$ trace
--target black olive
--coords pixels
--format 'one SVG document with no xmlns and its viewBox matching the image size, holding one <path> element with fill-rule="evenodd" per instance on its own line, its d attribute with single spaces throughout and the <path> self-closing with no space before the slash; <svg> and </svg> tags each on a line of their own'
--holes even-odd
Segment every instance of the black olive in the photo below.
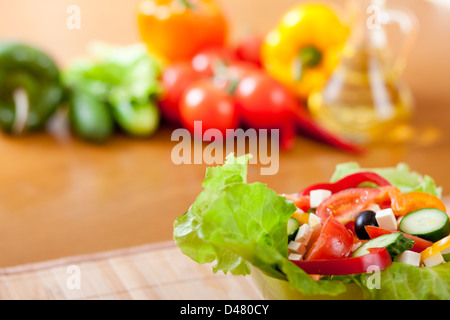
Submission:
<svg viewBox="0 0 450 320">
<path fill-rule="evenodd" d="M 366 240 L 370 238 L 366 230 L 365 231 L 365 226 L 374 226 L 378 227 L 378 224 L 376 220 L 376 214 L 375 212 L 370 210 L 365 210 L 367 211 L 362 211 L 357 217 L 355 221 L 355 232 L 358 238 L 362 240 Z"/>
</svg>

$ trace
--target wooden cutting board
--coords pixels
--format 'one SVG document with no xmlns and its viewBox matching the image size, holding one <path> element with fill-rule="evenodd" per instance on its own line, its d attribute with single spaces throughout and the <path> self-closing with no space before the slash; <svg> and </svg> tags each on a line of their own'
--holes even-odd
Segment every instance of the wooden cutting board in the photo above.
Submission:
<svg viewBox="0 0 450 320">
<path fill-rule="evenodd" d="M 226 275 L 222 273 L 214 274 L 210 265 L 199 265 L 183 255 L 173 242 L 165 242 L 127 249 L 84 256 L 75 257 L 9 268 L 0 269 L 0 300 L 66 300 L 70 299 L 95 300 L 103 299 L 112 300 L 138 300 L 142 299 L 165 300 L 260 300 L 262 297 L 249 277 Z"/>
</svg>

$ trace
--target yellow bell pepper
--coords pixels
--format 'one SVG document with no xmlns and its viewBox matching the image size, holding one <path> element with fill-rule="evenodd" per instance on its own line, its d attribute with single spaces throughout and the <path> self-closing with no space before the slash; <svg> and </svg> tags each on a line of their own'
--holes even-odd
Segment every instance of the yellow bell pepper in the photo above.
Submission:
<svg viewBox="0 0 450 320">
<path fill-rule="evenodd" d="M 448 236 L 438 241 L 431 246 L 421 252 L 421 257 L 422 261 L 423 261 L 434 255 L 439 253 L 446 252 L 450 247 L 450 236 Z"/>
<path fill-rule="evenodd" d="M 322 4 L 300 4 L 287 11 L 278 24 L 265 38 L 261 51 L 262 61 L 267 72 L 290 88 L 301 98 L 306 99 L 311 92 L 320 88 L 327 80 L 337 65 L 342 50 L 349 33 L 349 29 L 331 8 Z"/>
</svg>

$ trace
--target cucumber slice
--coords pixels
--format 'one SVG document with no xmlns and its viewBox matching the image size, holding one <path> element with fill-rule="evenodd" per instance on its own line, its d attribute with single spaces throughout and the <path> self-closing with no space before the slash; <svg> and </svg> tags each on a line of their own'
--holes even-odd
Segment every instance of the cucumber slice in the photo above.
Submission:
<svg viewBox="0 0 450 320">
<path fill-rule="evenodd" d="M 287 225 L 288 241 L 292 241 L 296 239 L 295 238 L 299 229 L 300 225 L 300 224 L 297 219 L 290 217 L 292 218 L 289 218 Z"/>
<path fill-rule="evenodd" d="M 434 242 L 435 242 L 449 235 L 450 233 L 450 222 L 447 213 L 437 209 L 421 209 L 410 213 L 403 217 L 399 225 L 399 229 L 403 232 Z"/>
<path fill-rule="evenodd" d="M 389 253 L 392 258 L 407 250 L 412 248 L 414 245 L 414 241 L 406 237 L 400 233 L 390 233 L 378 237 L 368 241 L 361 246 L 353 252 L 352 256 L 357 257 L 365 255 L 371 253 L 367 250 L 370 248 L 378 248 L 385 247 Z"/>
</svg>

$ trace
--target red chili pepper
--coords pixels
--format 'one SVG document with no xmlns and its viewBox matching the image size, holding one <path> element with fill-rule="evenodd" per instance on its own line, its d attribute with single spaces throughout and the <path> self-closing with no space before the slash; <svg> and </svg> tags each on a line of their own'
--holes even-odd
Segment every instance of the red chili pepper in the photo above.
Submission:
<svg viewBox="0 0 450 320">
<path fill-rule="evenodd" d="M 375 266 L 382 270 L 388 267 L 392 264 L 392 260 L 386 248 L 374 248 L 368 249 L 370 253 L 359 257 L 340 259 L 318 260 L 312 260 L 306 261 L 302 260 L 298 261 L 291 261 L 294 263 L 308 274 L 333 275 L 340 275 L 357 274 L 369 272 L 369 267 Z"/>
<path fill-rule="evenodd" d="M 309 116 L 309 114 L 295 110 L 293 113 L 292 118 L 300 131 L 305 135 L 334 147 L 338 149 L 350 152 L 357 154 L 361 154 L 365 152 L 365 148 L 349 141 L 343 138 L 332 133 L 321 126 Z"/>
<path fill-rule="evenodd" d="M 379 175 L 373 172 L 360 172 L 345 177 L 338 181 L 334 183 L 323 183 L 314 185 L 309 187 L 305 189 L 299 193 L 300 196 L 305 195 L 309 195 L 311 191 L 321 189 L 328 190 L 332 192 L 332 193 L 336 193 L 346 189 L 357 188 L 361 184 L 365 182 L 369 182 L 374 183 L 380 187 L 391 186 L 391 183 Z"/>
</svg>

